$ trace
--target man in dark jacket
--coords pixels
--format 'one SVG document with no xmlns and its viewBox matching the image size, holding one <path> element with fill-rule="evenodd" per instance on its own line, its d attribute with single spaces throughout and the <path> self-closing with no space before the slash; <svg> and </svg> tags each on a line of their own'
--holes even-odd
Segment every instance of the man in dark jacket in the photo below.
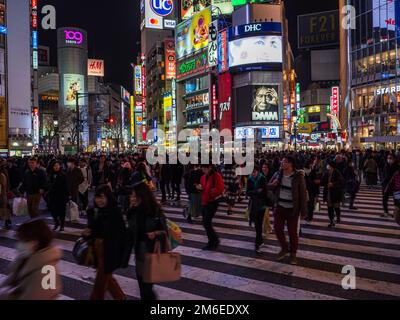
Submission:
<svg viewBox="0 0 400 320">
<path fill-rule="evenodd" d="M 177 164 L 171 165 L 171 179 L 173 190 L 172 195 L 173 193 L 173 198 L 175 193 L 175 191 L 177 195 L 175 201 L 180 201 L 181 189 L 182 180 L 184 171 L 184 167 L 182 163 L 178 162 Z"/>
<path fill-rule="evenodd" d="M 24 175 L 22 184 L 20 188 L 20 193 L 26 193 L 27 197 L 28 212 L 31 218 L 39 217 L 39 207 L 41 196 L 43 195 L 46 185 L 47 179 L 46 175 L 44 171 L 38 168 L 38 162 L 36 158 L 33 157 L 28 160 L 28 168 Z"/>
<path fill-rule="evenodd" d="M 387 156 L 387 161 L 384 168 L 383 173 L 382 187 L 383 195 L 383 200 L 384 216 L 386 216 L 387 217 L 389 212 L 388 207 L 388 202 L 390 194 L 386 192 L 385 191 L 390 181 L 394 175 L 400 168 L 395 156 L 391 153 Z"/>
<path fill-rule="evenodd" d="M 68 168 L 66 176 L 66 180 L 70 199 L 77 204 L 78 203 L 79 185 L 84 182 L 84 178 L 82 172 L 77 166 L 78 164 L 76 159 L 72 158 L 70 158 L 67 163 Z"/>
</svg>

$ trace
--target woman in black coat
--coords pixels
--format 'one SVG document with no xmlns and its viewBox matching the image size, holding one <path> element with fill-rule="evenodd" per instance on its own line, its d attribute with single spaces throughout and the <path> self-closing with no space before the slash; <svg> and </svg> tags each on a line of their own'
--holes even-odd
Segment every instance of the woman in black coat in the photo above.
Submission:
<svg viewBox="0 0 400 320">
<path fill-rule="evenodd" d="M 96 261 L 96 267 L 97 271 L 93 291 L 91 295 L 91 300 L 104 300 L 105 292 L 108 291 L 115 300 L 125 300 L 126 297 L 115 278 L 113 276 L 113 272 L 118 268 L 122 267 L 124 255 L 126 237 L 125 236 L 125 222 L 110 188 L 108 185 L 101 185 L 96 189 L 94 201 L 94 208 L 88 210 L 88 228 L 84 230 L 83 235 L 87 237 L 90 236 L 94 241 L 94 245 Z"/>
<path fill-rule="evenodd" d="M 61 162 L 57 161 L 53 163 L 50 174 L 49 185 L 49 190 L 46 198 L 48 199 L 48 207 L 51 213 L 54 220 L 54 230 L 56 230 L 60 227 L 59 231 L 64 231 L 64 226 L 66 211 L 66 207 L 68 200 L 69 196 L 68 189 L 66 181 L 66 175 L 62 172 L 61 167 Z"/>
<path fill-rule="evenodd" d="M 344 179 L 341 173 L 336 169 L 334 161 L 330 161 L 327 166 L 327 170 L 322 180 L 322 185 L 324 185 L 324 202 L 327 202 L 329 219 L 330 219 L 330 223 L 327 227 L 335 227 L 335 222 L 334 220 L 336 212 L 336 223 L 340 223 L 341 210 L 340 207 L 343 198 L 344 186 Z"/>
<path fill-rule="evenodd" d="M 133 233 L 135 237 L 135 245 L 136 269 L 137 279 L 139 286 L 141 298 L 143 300 L 156 300 L 157 298 L 153 290 L 153 284 L 144 283 L 142 278 L 144 265 L 144 260 L 145 254 L 154 252 L 155 241 L 160 241 L 162 250 L 166 250 L 165 245 L 165 236 L 167 236 L 167 227 L 166 218 L 154 195 L 143 181 L 136 181 L 136 183 L 132 186 L 133 190 L 130 198 L 131 208 L 127 213 L 127 217 L 130 229 Z"/>
</svg>

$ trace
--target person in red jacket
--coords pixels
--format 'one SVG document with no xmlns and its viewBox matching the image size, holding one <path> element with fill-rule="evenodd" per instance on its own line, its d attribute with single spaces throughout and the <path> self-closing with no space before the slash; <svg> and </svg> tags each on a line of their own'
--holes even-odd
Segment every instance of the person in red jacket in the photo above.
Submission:
<svg viewBox="0 0 400 320">
<path fill-rule="evenodd" d="M 204 174 L 201 178 L 200 183 L 197 188 L 202 191 L 203 220 L 203 224 L 208 238 L 208 244 L 202 250 L 216 250 L 219 245 L 219 238 L 214 229 L 212 225 L 212 220 L 218 208 L 219 200 L 222 196 L 224 191 L 224 184 L 222 176 L 218 173 L 213 165 L 202 165 L 202 169 Z"/>
</svg>

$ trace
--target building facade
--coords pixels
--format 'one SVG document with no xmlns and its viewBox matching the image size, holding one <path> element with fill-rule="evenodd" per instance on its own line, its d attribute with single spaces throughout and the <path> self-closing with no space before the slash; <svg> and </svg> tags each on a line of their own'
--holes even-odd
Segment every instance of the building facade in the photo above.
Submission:
<svg viewBox="0 0 400 320">
<path fill-rule="evenodd" d="M 399 57 L 400 51 L 399 41 L 400 37 L 399 31 L 400 21 L 400 1 L 366 0 L 352 0 L 351 3 L 356 9 L 355 27 L 350 34 L 351 82 L 351 106 L 350 121 L 352 144 L 355 147 L 379 149 L 385 147 L 396 148 L 400 143 L 400 61 Z"/>
</svg>

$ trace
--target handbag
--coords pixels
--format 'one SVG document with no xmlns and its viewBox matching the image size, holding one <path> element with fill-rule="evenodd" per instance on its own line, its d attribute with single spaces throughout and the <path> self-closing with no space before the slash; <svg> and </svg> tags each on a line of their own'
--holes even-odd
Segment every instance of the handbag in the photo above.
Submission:
<svg viewBox="0 0 400 320">
<path fill-rule="evenodd" d="M 320 202 L 318 200 L 315 202 L 314 211 L 315 212 L 320 212 Z"/>
<path fill-rule="evenodd" d="M 161 253 L 161 246 L 160 241 L 157 241 L 154 247 L 154 253 L 146 253 L 144 257 L 143 268 L 142 274 L 143 282 L 152 284 L 157 283 L 161 283 L 177 281 L 181 278 L 181 258 L 180 253 L 170 252 L 170 247 L 169 242 L 166 235 L 165 237 L 166 253 Z"/>
<path fill-rule="evenodd" d="M 73 248 L 72 253 L 73 256 L 78 265 L 86 266 L 91 267 L 91 266 L 95 266 L 95 254 L 93 240 L 84 237 L 80 237 L 76 242 Z"/>
</svg>

